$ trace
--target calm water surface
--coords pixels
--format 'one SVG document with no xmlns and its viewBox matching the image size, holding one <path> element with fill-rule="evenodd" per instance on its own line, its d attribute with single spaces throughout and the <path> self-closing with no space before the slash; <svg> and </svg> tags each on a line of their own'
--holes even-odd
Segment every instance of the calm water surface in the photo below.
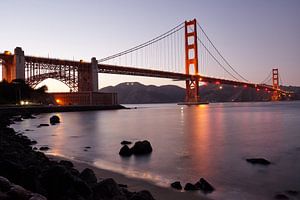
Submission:
<svg viewBox="0 0 300 200">
<path fill-rule="evenodd" d="M 206 196 L 216 199 L 273 199 L 274 195 L 285 190 L 300 190 L 300 102 L 269 102 L 265 103 L 226 103 L 195 106 L 181 106 L 169 104 L 151 105 L 134 105 L 137 109 L 109 111 L 76 112 L 70 113 L 57 113 L 61 119 L 62 123 L 55 126 L 36 128 L 40 123 L 48 123 L 51 114 L 39 114 L 36 119 L 24 121 L 13 126 L 17 130 L 23 131 L 27 129 L 34 130 L 25 132 L 29 137 L 38 141 L 38 146 L 48 145 L 51 149 L 50 153 L 57 155 L 63 155 L 74 159 L 91 163 L 99 167 L 111 170 L 135 177 L 145 178 L 157 184 L 168 186 L 171 181 L 179 180 L 184 183 L 198 181 L 200 177 L 205 177 L 217 190 Z M 154 150 L 151 156 L 122 158 L 118 155 L 121 140 L 129 140 L 134 141 L 148 139 L 152 144 Z M 249 157 L 264 157 L 271 161 L 272 165 L 266 167 L 262 166 L 251 165 L 244 160 Z M 84 151 L 86 145 L 92 148 Z M 296 196 L 290 199 L 300 198 Z"/>
</svg>

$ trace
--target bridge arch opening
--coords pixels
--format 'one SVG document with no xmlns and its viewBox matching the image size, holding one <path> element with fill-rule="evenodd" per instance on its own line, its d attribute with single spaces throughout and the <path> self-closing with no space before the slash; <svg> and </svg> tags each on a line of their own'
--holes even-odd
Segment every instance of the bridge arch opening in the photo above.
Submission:
<svg viewBox="0 0 300 200">
<path fill-rule="evenodd" d="M 38 88 L 43 86 L 46 85 L 48 89 L 48 92 L 70 92 L 70 88 L 67 84 L 62 82 L 62 81 L 56 79 L 50 78 L 46 78 L 48 79 L 45 79 L 36 85 L 34 88 Z"/>
</svg>

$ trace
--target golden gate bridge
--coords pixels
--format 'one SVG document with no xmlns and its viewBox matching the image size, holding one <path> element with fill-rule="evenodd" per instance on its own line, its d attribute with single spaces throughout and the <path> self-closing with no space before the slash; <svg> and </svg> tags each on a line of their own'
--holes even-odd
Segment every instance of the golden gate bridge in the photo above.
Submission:
<svg viewBox="0 0 300 200">
<path fill-rule="evenodd" d="M 236 87 L 254 88 L 258 91 L 264 91 L 272 94 L 272 100 L 279 100 L 283 96 L 289 96 L 294 93 L 280 89 L 280 78 L 278 69 L 272 69 L 272 72 L 261 83 L 254 83 L 248 80 L 237 71 L 220 52 L 197 21 L 193 20 L 183 22 L 166 32 L 146 42 L 129 49 L 107 57 L 97 60 L 94 56 L 90 62 L 66 60 L 51 58 L 29 56 L 25 55 L 23 50 L 19 47 L 15 48 L 14 55 L 7 51 L 0 55 L 0 59 L 2 66 L 2 74 L 3 78 L 10 82 L 16 79 L 24 79 L 30 86 L 35 87 L 45 79 L 52 78 L 61 81 L 69 87 L 71 92 L 98 92 L 98 73 L 121 74 L 126 75 L 165 78 L 182 81 L 186 82 L 186 96 L 185 101 L 192 104 L 201 102 L 199 91 L 200 82 L 220 85 L 223 84 L 232 85 Z M 213 74 L 221 72 L 222 76 L 218 77 Z M 215 67 L 215 71 L 211 70 Z M 211 73 L 211 75 L 204 75 Z"/>
</svg>

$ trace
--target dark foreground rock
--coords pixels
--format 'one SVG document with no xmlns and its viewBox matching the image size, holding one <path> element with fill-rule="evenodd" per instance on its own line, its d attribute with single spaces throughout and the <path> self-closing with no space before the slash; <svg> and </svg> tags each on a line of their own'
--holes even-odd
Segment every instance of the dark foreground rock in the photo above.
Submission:
<svg viewBox="0 0 300 200">
<path fill-rule="evenodd" d="M 4 177 L 0 176 L 0 199 L 3 200 L 47 200 L 47 198 L 39 194 L 34 193 L 25 189 L 21 186 L 11 183 L 9 180 Z"/>
<path fill-rule="evenodd" d="M 50 118 L 50 124 L 52 125 L 56 125 L 54 124 L 60 123 L 60 118 L 56 115 L 52 116 Z"/>
<path fill-rule="evenodd" d="M 252 164 L 253 164 L 268 165 L 272 163 L 264 158 L 249 158 L 247 159 L 246 160 L 246 161 Z"/>
<path fill-rule="evenodd" d="M 182 190 L 182 186 L 180 182 L 178 181 L 171 183 L 171 187 L 178 190 Z"/>
<path fill-rule="evenodd" d="M 59 162 L 51 160 L 41 152 L 33 150 L 31 140 L 20 134 L 16 134 L 14 130 L 8 127 L 11 121 L 7 116 L 3 117 L 0 112 L 0 176 L 5 177 L 0 179 L 0 199 L 15 200 L 45 200 L 46 198 L 49 200 L 120 200 L 152 200 L 154 199 L 148 191 L 132 192 L 125 187 L 121 187 L 112 179 L 105 179 L 98 182 L 94 173 L 91 169 L 86 169 L 80 172 L 74 168 L 73 164 L 69 161 L 61 161 Z M 12 186 L 11 182 L 19 186 Z"/>
</svg>

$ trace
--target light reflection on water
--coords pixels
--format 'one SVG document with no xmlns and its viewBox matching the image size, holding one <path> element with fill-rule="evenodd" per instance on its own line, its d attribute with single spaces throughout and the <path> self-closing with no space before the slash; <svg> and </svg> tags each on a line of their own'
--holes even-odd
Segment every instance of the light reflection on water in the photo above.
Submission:
<svg viewBox="0 0 300 200">
<path fill-rule="evenodd" d="M 129 110 L 81 112 L 69 113 L 59 113 L 62 123 L 58 125 L 49 127 L 35 128 L 39 123 L 47 123 L 51 114 L 40 114 L 37 119 L 27 120 L 14 126 L 17 130 L 36 129 L 31 132 L 26 132 L 30 137 L 37 140 L 40 146 L 49 145 L 53 154 L 66 156 L 90 163 L 102 168 L 111 170 L 131 176 L 148 179 L 166 187 L 170 181 L 179 180 L 183 182 L 196 182 L 200 177 L 204 177 L 216 187 L 217 191 L 207 196 L 217 199 L 272 199 L 275 193 L 290 189 L 300 190 L 300 176 L 298 172 L 300 168 L 300 132 L 300 122 L 299 118 L 300 110 L 300 102 L 295 102 L 269 103 L 230 103 L 195 106 L 179 106 L 170 104 L 154 105 L 142 105 L 141 108 Z M 118 155 L 121 140 L 129 140 L 134 141 L 150 139 L 154 150 L 151 156 L 145 157 L 132 157 L 123 159 Z M 244 161 L 248 157 L 264 157 L 275 163 L 267 167 L 253 166 Z M 84 151 L 86 146 L 92 147 Z"/>
</svg>

